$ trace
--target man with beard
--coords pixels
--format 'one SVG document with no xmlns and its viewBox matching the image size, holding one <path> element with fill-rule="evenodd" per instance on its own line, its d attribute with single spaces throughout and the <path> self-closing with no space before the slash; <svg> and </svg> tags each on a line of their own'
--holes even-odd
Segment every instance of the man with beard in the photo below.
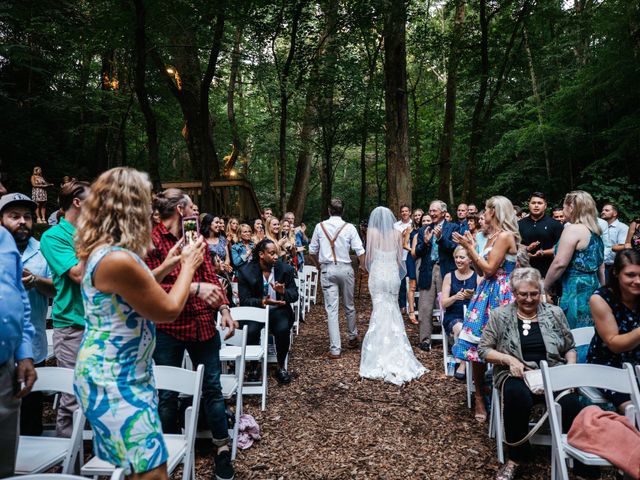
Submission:
<svg viewBox="0 0 640 480">
<path fill-rule="evenodd" d="M 40 243 L 32 236 L 33 222 L 33 215 L 36 205 L 28 196 L 18 193 L 6 194 L 0 198 L 0 223 L 7 229 L 14 239 L 23 263 L 22 282 L 27 292 L 31 309 L 31 322 L 36 331 L 33 340 L 33 360 L 36 367 L 44 366 L 47 354 L 46 319 L 49 297 L 53 297 L 55 293 L 48 265 L 40 250 Z M 23 398 L 20 413 L 20 432 L 24 435 L 42 435 L 42 415 L 43 405 L 41 392 L 33 392 Z"/>
<path fill-rule="evenodd" d="M 538 269 L 543 277 L 545 277 L 555 255 L 554 248 L 559 240 L 563 230 L 562 224 L 546 215 L 547 202 L 544 193 L 540 192 L 533 192 L 529 198 L 529 216 L 522 218 L 518 223 L 520 233 L 522 237 L 522 244 L 526 246 L 529 253 L 531 267 Z"/>
</svg>

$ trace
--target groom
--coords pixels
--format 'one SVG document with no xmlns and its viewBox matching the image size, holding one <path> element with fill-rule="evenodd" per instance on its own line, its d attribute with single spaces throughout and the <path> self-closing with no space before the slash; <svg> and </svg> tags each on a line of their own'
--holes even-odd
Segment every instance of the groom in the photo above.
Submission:
<svg viewBox="0 0 640 480">
<path fill-rule="evenodd" d="M 354 272 L 349 253 L 352 248 L 358 257 L 360 270 L 365 271 L 364 264 L 365 249 L 355 227 L 342 219 L 344 203 L 341 199 L 335 198 L 330 201 L 328 211 L 330 218 L 316 225 L 309 247 L 310 256 L 316 266 L 319 264 L 325 307 L 327 313 L 330 344 L 329 358 L 334 359 L 340 358 L 341 350 L 341 342 L 339 324 L 339 295 L 342 293 L 348 329 L 348 348 L 357 348 L 359 344 L 354 303 L 354 289 L 355 285 Z"/>
</svg>

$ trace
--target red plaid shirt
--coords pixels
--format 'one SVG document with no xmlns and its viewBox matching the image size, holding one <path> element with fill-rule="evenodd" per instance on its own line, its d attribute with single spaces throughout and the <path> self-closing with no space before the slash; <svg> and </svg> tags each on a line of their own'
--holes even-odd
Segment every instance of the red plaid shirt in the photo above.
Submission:
<svg viewBox="0 0 640 480">
<path fill-rule="evenodd" d="M 182 341 L 204 341 L 216 336 L 216 324 L 217 308 L 210 307 L 202 300 L 195 296 L 189 296 L 184 309 L 175 321 L 171 323 L 156 324 L 156 328 Z M 151 270 L 158 268 L 167 256 L 170 249 L 177 243 L 178 239 L 168 230 L 164 224 L 161 223 L 152 230 L 152 240 L 155 248 L 150 250 L 145 261 Z M 213 266 L 210 255 L 205 255 L 205 259 L 194 275 L 192 282 L 210 283 L 219 286 L 221 286 Z M 164 290 L 169 291 L 173 286 L 180 272 L 181 266 L 178 264 L 171 273 L 166 276 L 160 284 Z M 229 304 L 226 295 L 223 304 Z"/>
</svg>

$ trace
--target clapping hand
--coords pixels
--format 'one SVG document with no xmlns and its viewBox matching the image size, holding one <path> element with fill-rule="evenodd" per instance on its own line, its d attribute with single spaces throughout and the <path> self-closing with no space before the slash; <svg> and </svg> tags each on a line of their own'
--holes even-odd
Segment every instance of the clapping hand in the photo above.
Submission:
<svg viewBox="0 0 640 480">
<path fill-rule="evenodd" d="M 277 300 L 273 299 L 268 295 L 264 297 L 263 302 L 264 305 L 278 306 L 282 306 L 287 304 L 284 300 Z"/>
<path fill-rule="evenodd" d="M 278 293 L 282 295 L 284 295 L 285 285 L 284 283 L 276 282 L 270 284 L 273 289 Z"/>
<path fill-rule="evenodd" d="M 435 238 L 440 239 L 442 234 L 442 227 L 439 225 L 438 225 L 434 228 L 433 229 L 433 234 L 437 237 Z"/>
<path fill-rule="evenodd" d="M 467 250 L 471 250 L 475 248 L 475 241 L 471 233 L 467 231 L 463 236 L 458 232 L 453 232 L 452 237 L 453 241 L 457 243 L 463 247 Z"/>
</svg>

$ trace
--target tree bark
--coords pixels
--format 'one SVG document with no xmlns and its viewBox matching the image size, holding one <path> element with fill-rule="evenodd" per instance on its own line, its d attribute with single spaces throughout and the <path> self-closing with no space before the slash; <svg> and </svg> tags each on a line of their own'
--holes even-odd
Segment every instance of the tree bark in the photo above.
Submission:
<svg viewBox="0 0 640 480">
<path fill-rule="evenodd" d="M 239 71 L 240 61 L 240 46 L 244 27 L 240 24 L 236 26 L 234 38 L 234 44 L 230 68 L 230 75 L 227 93 L 227 115 L 230 126 L 232 139 L 232 151 L 228 159 L 225 156 L 224 175 L 229 175 L 235 164 L 242 148 L 240 138 L 238 126 L 235 114 L 235 89 Z"/>
<path fill-rule="evenodd" d="M 385 133 L 387 176 L 387 206 L 393 211 L 398 211 L 401 204 L 411 204 L 412 185 L 409 158 L 409 132 L 406 65 L 406 2 L 403 0 L 398 2 L 387 1 L 384 19 L 384 38 L 385 54 L 384 65 L 385 87 Z"/>
<path fill-rule="evenodd" d="M 460 46 L 462 38 L 463 27 L 465 16 L 465 0 L 455 0 L 455 7 L 454 22 L 451 39 L 447 73 L 445 111 L 441 146 L 439 164 L 439 187 L 438 194 L 441 199 L 449 198 L 449 202 L 453 204 L 453 190 L 451 182 L 452 176 L 451 168 L 452 166 L 452 155 L 455 133 L 455 125 L 458 67 L 460 62 L 461 52 Z"/>
<path fill-rule="evenodd" d="M 316 100 L 315 95 L 315 89 L 310 85 L 309 89 L 307 93 L 306 103 L 300 135 L 300 142 L 301 146 L 298 155 L 296 166 L 296 173 L 294 183 L 287 204 L 287 211 L 292 211 L 299 220 L 303 218 L 306 205 L 306 199 L 311 173 L 312 158 L 313 154 L 312 149 L 312 145 L 313 135 L 315 135 L 317 110 L 314 104 Z"/>
<path fill-rule="evenodd" d="M 135 71 L 134 86 L 139 105 L 145 119 L 145 125 L 147 137 L 148 163 L 149 174 L 155 191 L 161 191 L 161 181 L 159 171 L 159 146 L 157 130 L 157 121 L 149 100 L 148 92 L 146 86 L 146 36 L 145 32 L 146 16 L 146 11 L 144 0 L 134 0 L 136 16 L 135 25 Z"/>
</svg>

